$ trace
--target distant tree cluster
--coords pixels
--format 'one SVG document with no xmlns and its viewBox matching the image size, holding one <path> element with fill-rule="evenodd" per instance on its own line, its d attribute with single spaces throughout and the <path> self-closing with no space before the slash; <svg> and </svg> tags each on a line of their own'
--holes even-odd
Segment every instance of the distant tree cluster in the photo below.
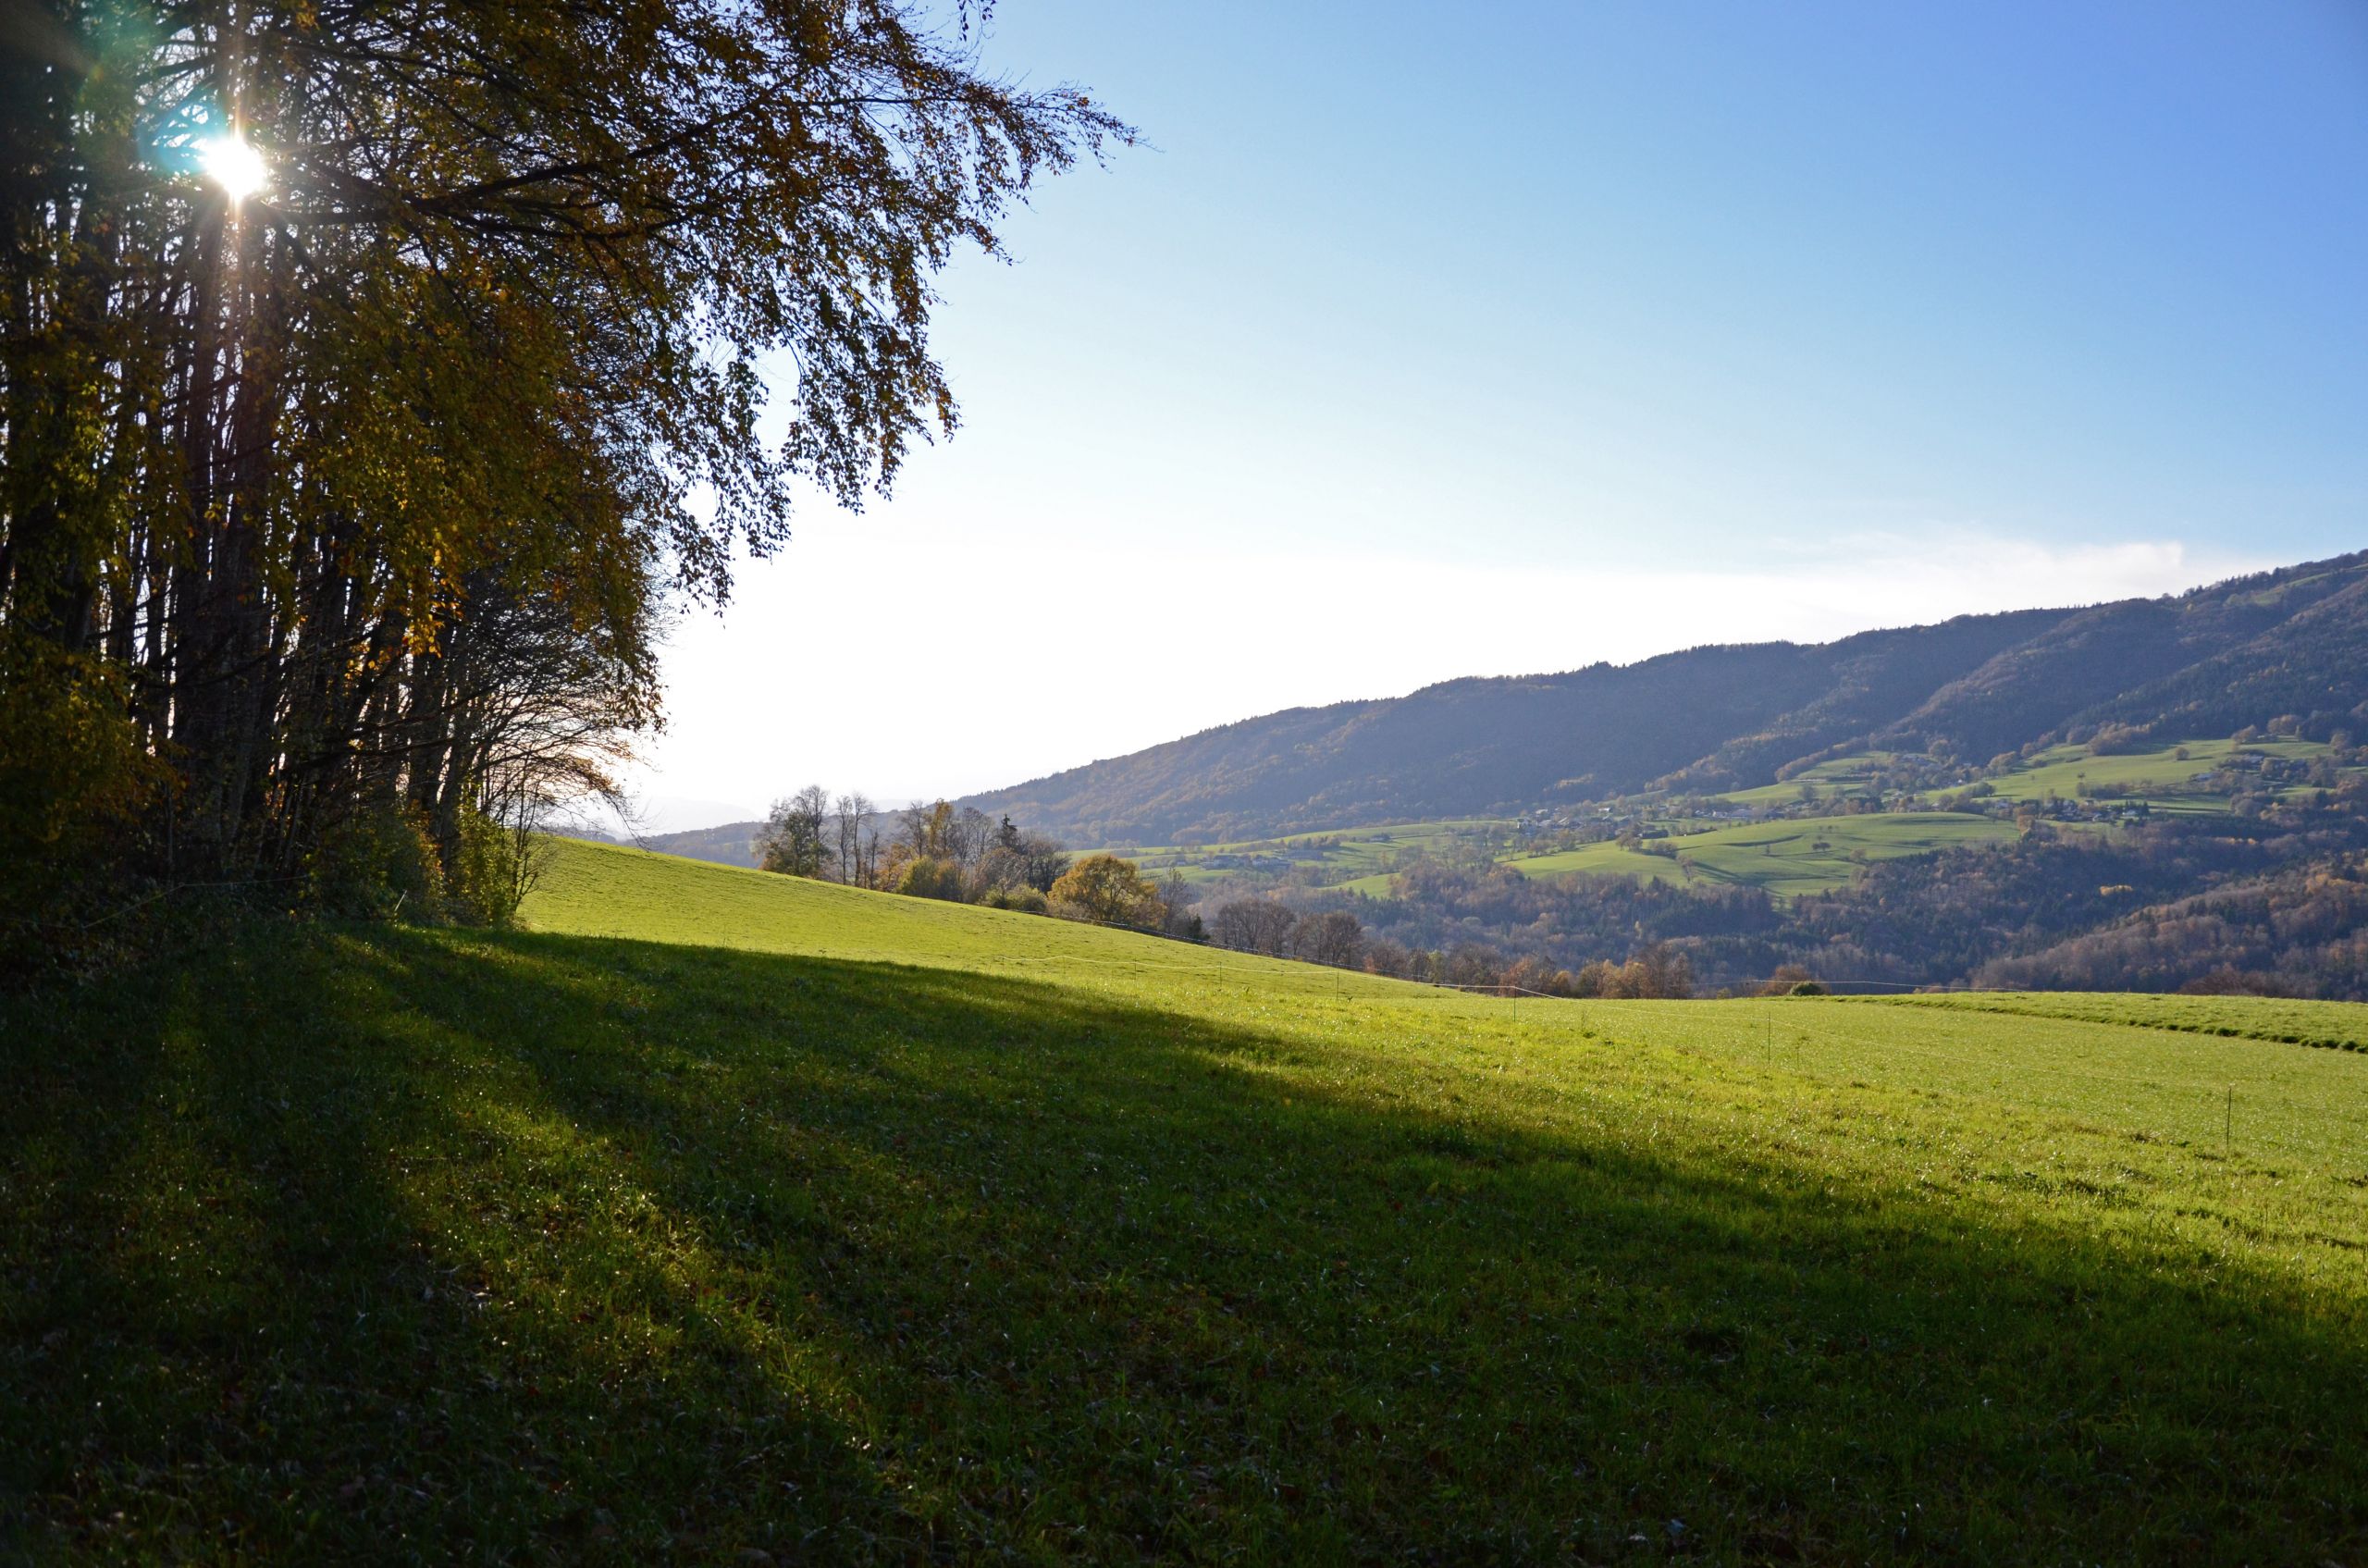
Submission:
<svg viewBox="0 0 2368 1568">
<path fill-rule="evenodd" d="M 2025 803 L 2026 833 L 2006 843 L 1881 862 L 1859 859 L 1850 885 L 1782 902 L 1753 887 L 1658 883 L 1617 876 L 1529 877 L 1449 841 L 1443 856 L 1406 847 L 1386 899 L 1356 895 L 1302 876 L 1287 855 L 1190 886 L 1174 870 L 1156 887 L 1130 862 L 1096 855 L 1068 866 L 1055 845 L 941 802 L 900 814 L 882 848 L 856 865 L 890 868 L 864 883 L 1195 937 L 1235 950 L 1446 985 L 1550 996 L 1626 998 L 1813 994 L 1837 984 L 2209 987 L 2339 997 L 2368 996 L 2361 863 L 2368 862 L 2368 782 L 2344 770 L 2362 759 L 2350 750 L 2306 759 L 2238 750 L 2214 771 L 2211 782 L 2240 802 L 2234 816 L 2135 816 L 2109 834 L 2057 825 L 2045 803 Z M 812 789 L 781 807 L 759 849 L 771 865 L 790 870 L 839 818 Z"/>
<path fill-rule="evenodd" d="M 1104 853 L 1076 858 L 1056 840 L 943 799 L 888 813 L 859 794 L 837 795 L 816 784 L 776 802 L 750 843 L 758 865 L 766 870 L 905 895 L 1164 932 L 1196 941 L 1203 934 L 1181 880 L 1172 876 L 1165 886 L 1151 883 L 1135 864 Z"/>
<path fill-rule="evenodd" d="M 1690 961 L 1685 954 L 1665 944 L 1655 944 L 1622 964 L 1600 959 L 1583 964 L 1573 972 L 1534 952 L 1510 957 L 1486 943 L 1463 942 L 1445 950 L 1411 949 L 1383 938 L 1368 945 L 1366 967 L 1370 972 L 1430 983 L 1511 994 L 1577 999 L 1684 999 L 1696 994 Z"/>
<path fill-rule="evenodd" d="M 1690 963 L 1684 955 L 1662 943 L 1621 964 L 1601 961 L 1582 965 L 1575 974 L 1534 953 L 1509 957 L 1488 944 L 1464 940 L 1441 948 L 1411 947 L 1391 938 L 1369 936 L 1358 915 L 1339 907 L 1299 910 L 1276 896 L 1233 897 L 1217 906 L 1208 924 L 1213 941 L 1230 949 L 1443 985 L 1570 997 L 1681 997 L 1694 994 Z M 1387 911 L 1391 906 L 1364 902 L 1368 911 Z"/>
<path fill-rule="evenodd" d="M 999 822 L 972 808 L 957 808 L 942 799 L 887 813 L 861 793 L 833 794 L 818 784 L 776 801 L 749 845 L 758 865 L 765 870 L 914 895 L 972 903 L 991 902 L 1019 890 L 1045 896 L 1069 865 L 1069 854 L 1058 842 L 1018 828 L 1007 816 Z"/>
<path fill-rule="evenodd" d="M 1234 950 L 1275 957 L 1288 957 L 1339 968 L 1359 968 L 1365 949 L 1363 928 L 1354 916 L 1341 909 L 1304 914 L 1274 898 L 1242 896 L 1218 905 L 1209 921 L 1210 936 L 1216 945 Z"/>
<path fill-rule="evenodd" d="M 2368 857 L 2356 857 L 2249 880 L 2129 913 L 2113 923 L 2027 954 L 1993 959 L 1974 971 L 1975 984 L 2053 990 L 2175 991 L 2368 1000 Z"/>
</svg>

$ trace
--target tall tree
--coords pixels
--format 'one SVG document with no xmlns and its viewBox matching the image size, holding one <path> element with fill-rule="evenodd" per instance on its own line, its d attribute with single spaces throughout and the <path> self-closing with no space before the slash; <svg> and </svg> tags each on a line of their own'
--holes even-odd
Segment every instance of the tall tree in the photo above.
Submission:
<svg viewBox="0 0 2368 1568">
<path fill-rule="evenodd" d="M 1135 864 L 1107 854 L 1094 854 L 1077 861 L 1053 886 L 1049 897 L 1053 910 L 1067 917 L 1103 923 L 1156 929 L 1164 924 L 1166 912 L 1152 884 L 1143 879 Z"/>
<path fill-rule="evenodd" d="M 818 784 L 805 787 L 790 797 L 775 802 L 752 845 L 762 869 L 795 876 L 814 878 L 825 876 L 835 857 L 825 825 L 831 808 L 828 792 Z"/>
<path fill-rule="evenodd" d="M 0 61 L 0 789 L 63 813 L 123 798 L 149 757 L 178 776 L 155 799 L 154 864 L 232 877 L 287 873 L 357 811 L 420 812 L 441 836 L 494 799 L 497 759 L 526 753 L 598 775 L 622 735 L 656 716 L 650 631 L 664 595 L 724 601 L 734 551 L 779 548 L 797 481 L 849 503 L 891 483 L 913 440 L 955 429 L 956 406 L 929 341 L 933 275 L 964 245 L 999 254 L 998 220 L 1035 179 L 1128 133 L 1077 90 L 1028 90 L 984 75 L 969 44 L 900 0 L 634 0 L 600 6 L 327 0 L 241 6 L 56 0 L 12 7 Z M 796 364 L 781 442 L 762 438 L 763 363 Z M 90 743 L 61 748 L 45 738 L 80 726 Z"/>
<path fill-rule="evenodd" d="M 878 808 L 859 792 L 839 795 L 834 805 L 835 846 L 841 882 L 849 885 L 872 886 L 866 866 L 866 838 Z"/>
</svg>

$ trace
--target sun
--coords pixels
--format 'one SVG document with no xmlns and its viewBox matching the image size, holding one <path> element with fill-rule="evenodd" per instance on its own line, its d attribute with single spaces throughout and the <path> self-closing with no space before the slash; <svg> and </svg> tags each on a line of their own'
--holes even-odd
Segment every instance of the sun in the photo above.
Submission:
<svg viewBox="0 0 2368 1568">
<path fill-rule="evenodd" d="M 261 152 L 234 132 L 204 144 L 199 154 L 204 174 L 219 186 L 232 202 L 239 202 L 262 190 L 268 179 L 268 167 Z"/>
</svg>

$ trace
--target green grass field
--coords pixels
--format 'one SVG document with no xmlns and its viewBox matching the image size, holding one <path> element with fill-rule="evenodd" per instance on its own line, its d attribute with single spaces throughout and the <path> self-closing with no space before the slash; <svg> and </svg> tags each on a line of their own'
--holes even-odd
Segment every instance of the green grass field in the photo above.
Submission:
<svg viewBox="0 0 2368 1568">
<path fill-rule="evenodd" d="M 1738 824 L 1660 840 L 1688 860 L 1628 849 L 1609 841 L 1555 854 L 1507 860 L 1506 864 L 1534 878 L 1573 872 L 1634 876 L 1656 881 L 1729 883 L 1758 887 L 1782 897 L 1823 891 L 1849 883 L 1855 870 L 1854 852 L 1871 859 L 1894 858 L 2015 837 L 2015 826 L 1990 818 L 1962 813 L 1905 812 Z"/>
<path fill-rule="evenodd" d="M 2039 800 L 2051 793 L 2066 800 L 2077 797 L 2083 784 L 2111 786 L 2131 792 L 2127 798 L 2145 801 L 2153 811 L 2215 814 L 2228 809 L 2228 798 L 2193 777 L 2214 770 L 2238 747 L 2227 738 L 2190 741 L 2184 746 L 2126 755 L 2090 756 L 2084 747 L 2066 746 L 2051 748 L 1991 781 L 1998 796 L 2011 800 Z M 2307 760 L 2326 754 L 2325 744 L 2299 740 L 2265 740 L 2247 744 L 2242 749 L 2286 759 Z"/>
<path fill-rule="evenodd" d="M 1206 846 L 1112 846 L 1106 851 L 1138 862 L 1156 879 L 1172 870 L 1189 883 L 1213 882 L 1233 874 L 1233 868 L 1209 862 L 1239 858 L 1253 858 L 1271 870 L 1296 864 L 1318 865 L 1343 878 L 1379 876 L 1384 882 L 1400 855 L 1412 851 L 1442 853 L 1460 839 L 1512 825 L 1499 819 L 1458 820 L 1360 827 Z"/>
<path fill-rule="evenodd" d="M 0 1002 L 0 1556 L 7 1560 L 1362 1562 L 1844 1561 L 2353 1562 L 2368 1542 L 2368 1056 L 2245 1034 L 2358 1040 L 2362 1008 L 2233 1001 L 2086 999 L 1700 1003 L 1492 1002 L 1018 915 L 894 898 L 600 846 L 565 846 L 521 934 L 257 925 L 88 990 Z"/>
<path fill-rule="evenodd" d="M 1914 1005 L 2013 1013 L 2022 1016 L 2119 1024 L 2148 1031 L 2163 1030 L 2321 1046 L 2335 1049 L 2368 1051 L 2368 1006 L 2337 1006 L 2308 1001 L 2084 994 L 2027 994 L 1967 993 L 1894 999 Z"/>
<path fill-rule="evenodd" d="M 1732 804 L 1758 809 L 1785 806 L 1802 800 L 1805 789 L 1812 798 L 1826 799 L 1865 785 L 1878 771 L 1894 761 L 1895 753 L 1869 752 L 1821 762 L 1783 782 L 1725 794 L 1719 797 Z"/>
</svg>

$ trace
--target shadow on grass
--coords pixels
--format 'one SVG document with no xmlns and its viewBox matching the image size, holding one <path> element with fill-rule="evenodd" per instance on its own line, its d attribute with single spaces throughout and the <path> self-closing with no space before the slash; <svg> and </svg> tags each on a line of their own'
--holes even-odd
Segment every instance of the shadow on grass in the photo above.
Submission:
<svg viewBox="0 0 2368 1568">
<path fill-rule="evenodd" d="M 1832 1173 L 1727 1160 L 1713 1118 L 1548 1132 L 1483 1100 L 1385 1098 L 1326 1047 L 1007 978 L 581 939 L 462 940 L 378 931 L 253 950 L 204 983 L 95 1002 L 10 1031 L 27 1090 L 0 1119 L 10 1139 L 0 1396 L 31 1418 L 0 1441 L 7 1525 L 23 1549 L 420 1558 L 756 1553 L 871 1560 L 988 1557 L 1509 1560 L 1673 1554 L 1770 1560 L 1906 1551 L 1946 1558 L 2320 1560 L 2356 1551 L 2368 1529 L 2358 1304 L 2288 1302 L 2276 1281 L 2141 1253 L 2066 1219 L 1998 1229 L 1995 1213 L 1873 1195 Z"/>
</svg>

